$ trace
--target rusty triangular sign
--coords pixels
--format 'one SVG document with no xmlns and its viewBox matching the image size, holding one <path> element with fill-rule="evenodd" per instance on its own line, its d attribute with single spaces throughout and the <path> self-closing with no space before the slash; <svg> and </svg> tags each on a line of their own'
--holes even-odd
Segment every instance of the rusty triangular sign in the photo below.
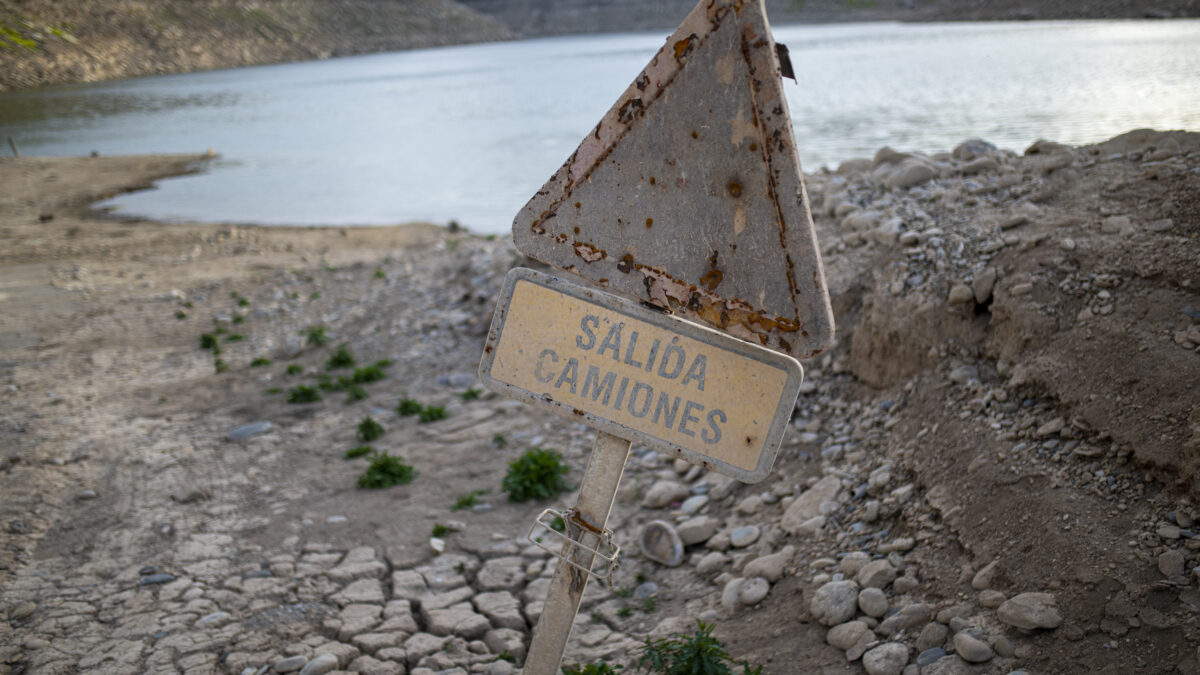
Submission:
<svg viewBox="0 0 1200 675">
<path fill-rule="evenodd" d="M 612 289 L 752 342 L 801 358 L 818 354 L 833 341 L 832 315 L 780 74 L 780 64 L 761 0 L 702 0 L 573 154 L 515 218 L 513 231 L 517 247 L 528 256 Z"/>
</svg>

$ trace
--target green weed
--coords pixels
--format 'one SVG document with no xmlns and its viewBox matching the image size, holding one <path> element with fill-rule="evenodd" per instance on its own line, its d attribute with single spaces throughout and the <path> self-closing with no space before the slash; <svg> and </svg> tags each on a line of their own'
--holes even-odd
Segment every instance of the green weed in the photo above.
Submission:
<svg viewBox="0 0 1200 675">
<path fill-rule="evenodd" d="M 285 373 L 291 376 L 299 375 L 304 373 L 304 367 L 298 364 L 292 364 L 287 366 Z"/>
<path fill-rule="evenodd" d="M 450 533 L 458 531 L 457 529 L 440 523 L 435 523 L 432 529 L 432 536 L 440 538 Z"/>
<path fill-rule="evenodd" d="M 223 359 L 217 358 L 213 361 L 216 374 L 225 373 L 228 369 L 228 365 Z"/>
<path fill-rule="evenodd" d="M 325 327 L 321 325 L 315 325 L 307 328 L 304 332 L 308 344 L 314 346 L 322 346 L 328 343 L 331 339 L 327 336 Z"/>
<path fill-rule="evenodd" d="M 287 400 L 288 403 L 303 404 L 319 402 L 322 398 L 317 388 L 305 385 L 300 385 L 290 389 Z"/>
<path fill-rule="evenodd" d="M 239 325 L 243 323 L 245 319 L 244 315 L 239 314 L 235 314 L 232 318 L 232 324 Z"/>
<path fill-rule="evenodd" d="M 386 275 L 381 268 L 376 268 L 374 272 L 374 278 L 379 279 L 386 279 Z"/>
<path fill-rule="evenodd" d="M 347 394 L 347 404 L 356 402 L 367 399 L 369 395 L 366 389 L 357 384 L 351 384 L 346 388 Z"/>
<path fill-rule="evenodd" d="M 254 359 L 249 363 L 250 367 L 263 367 L 271 365 L 273 363 L 270 359 L 263 357 L 259 357 Z"/>
<path fill-rule="evenodd" d="M 353 459 L 366 456 L 372 453 L 373 451 L 372 447 L 368 445 L 361 445 L 347 450 L 344 454 L 344 459 Z"/>
<path fill-rule="evenodd" d="M 647 638 L 641 649 L 638 662 L 638 671 L 666 675 L 692 675 L 698 673 L 716 675 L 734 675 L 730 665 L 739 666 L 725 650 L 721 642 L 712 636 L 713 625 L 697 621 L 698 631 L 691 637 L 680 634 L 673 637 L 654 640 Z M 761 675 L 762 668 L 743 661 L 740 665 L 743 675 Z"/>
<path fill-rule="evenodd" d="M 371 442 L 383 436 L 385 431 L 384 427 L 367 415 L 360 422 L 357 427 L 357 436 L 359 440 L 366 442 Z"/>
<path fill-rule="evenodd" d="M 228 344 L 228 342 L 238 342 L 243 341 L 247 338 L 244 334 L 238 333 L 233 333 L 226 336 L 225 340 Z"/>
<path fill-rule="evenodd" d="M 399 416 L 409 416 L 419 414 L 424 407 L 418 402 L 412 399 L 404 398 L 399 403 L 397 406 L 396 411 Z"/>
<path fill-rule="evenodd" d="M 561 461 L 561 456 L 558 452 L 534 447 L 530 449 L 516 460 L 508 463 L 509 469 L 502 482 L 502 488 L 508 495 L 509 501 L 522 502 L 532 499 L 545 500 L 560 492 L 570 490 L 563 476 L 570 470 Z"/>
<path fill-rule="evenodd" d="M 418 414 L 420 423 L 428 423 L 447 418 L 448 416 L 443 406 L 425 406 Z"/>
<path fill-rule="evenodd" d="M 507 444 L 507 439 L 503 434 L 497 433 L 492 436 L 491 443 L 499 448 L 504 448 Z"/>
<path fill-rule="evenodd" d="M 455 504 L 450 508 L 454 511 L 466 510 L 474 508 L 478 503 L 478 497 L 488 492 L 485 490 L 474 490 L 462 495 L 457 498 Z"/>
<path fill-rule="evenodd" d="M 404 462 L 402 458 L 390 456 L 386 452 L 373 455 L 366 471 L 357 479 L 358 487 L 370 489 L 381 489 L 400 484 L 410 483 L 418 472 L 410 465 Z"/>
<path fill-rule="evenodd" d="M 458 394 L 458 395 L 464 402 L 477 400 L 482 393 L 482 390 L 475 388 L 470 388 Z"/>
<path fill-rule="evenodd" d="M 199 343 L 201 349 L 214 350 L 219 350 L 219 339 L 217 335 L 212 333 L 205 333 L 200 336 Z"/>
<path fill-rule="evenodd" d="M 265 390 L 264 393 L 267 395 L 274 395 L 282 393 L 282 389 L 278 387 L 272 387 Z"/>
<path fill-rule="evenodd" d="M 330 357 L 326 363 L 326 368 L 329 370 L 344 368 L 350 368 L 354 366 L 356 362 L 354 357 L 344 345 L 338 347 L 336 351 Z"/>
<path fill-rule="evenodd" d="M 565 667 L 563 669 L 564 675 L 615 675 L 618 671 L 623 670 L 622 666 L 618 665 L 614 667 L 603 662 L 585 664 L 581 668 Z"/>
<path fill-rule="evenodd" d="M 361 368 L 354 369 L 352 378 L 354 383 L 369 383 L 379 381 L 387 378 L 387 374 L 378 365 L 375 364 Z"/>
<path fill-rule="evenodd" d="M 181 310 L 177 310 L 175 313 L 175 318 L 179 320 L 184 320 L 188 318 L 187 313 Z"/>
<path fill-rule="evenodd" d="M 632 616 L 633 612 L 632 608 L 623 604 L 616 612 L 617 616 L 622 618 L 626 618 Z"/>
</svg>

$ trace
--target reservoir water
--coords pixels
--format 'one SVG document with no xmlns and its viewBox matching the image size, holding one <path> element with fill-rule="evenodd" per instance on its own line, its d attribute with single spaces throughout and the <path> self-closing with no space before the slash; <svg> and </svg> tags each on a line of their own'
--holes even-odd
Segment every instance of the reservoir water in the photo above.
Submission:
<svg viewBox="0 0 1200 675">
<path fill-rule="evenodd" d="M 454 219 L 476 232 L 505 233 L 519 208 L 560 165 L 656 51 L 667 33 L 574 36 L 455 47 L 0 93 L 0 136 L 14 136 L 24 155 L 196 153 L 212 148 L 221 155 L 204 174 L 162 181 L 158 189 L 119 197 L 107 204 L 122 213 L 163 220 L 273 224 L 381 225 L 421 220 L 442 223 Z M 777 41 L 788 44 L 799 82 L 785 81 L 802 164 L 809 171 L 873 153 L 882 146 L 933 153 L 947 151 L 964 138 L 978 136 L 1018 153 L 1039 137 L 1074 144 L 1094 142 L 1139 127 L 1200 130 L 1200 20 L 923 24 L 853 24 L 773 27 Z"/>
</svg>

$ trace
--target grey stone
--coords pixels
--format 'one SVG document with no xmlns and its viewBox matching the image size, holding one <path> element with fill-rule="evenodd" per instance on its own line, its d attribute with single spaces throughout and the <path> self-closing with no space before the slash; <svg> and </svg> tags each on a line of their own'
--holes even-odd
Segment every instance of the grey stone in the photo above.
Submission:
<svg viewBox="0 0 1200 675">
<path fill-rule="evenodd" d="M 761 529 L 756 525 L 747 525 L 734 529 L 730 534 L 731 545 L 735 548 L 743 548 L 752 544 L 757 541 L 761 533 Z"/>
<path fill-rule="evenodd" d="M 887 175 L 883 182 L 888 188 L 905 189 L 925 182 L 935 177 L 935 170 L 930 166 L 916 159 L 910 159 L 904 161 L 897 169 Z"/>
<path fill-rule="evenodd" d="M 675 481 L 658 481 L 648 490 L 642 502 L 643 508 L 662 508 L 670 505 L 675 502 L 680 502 L 689 496 L 689 491 L 687 487 Z"/>
<path fill-rule="evenodd" d="M 882 589 L 887 587 L 896 577 L 896 570 L 887 559 L 870 561 L 857 572 L 856 579 L 861 586 Z"/>
<path fill-rule="evenodd" d="M 269 421 L 257 421 L 239 426 L 229 431 L 227 436 L 229 440 L 236 441 L 244 440 L 256 435 L 268 432 L 273 428 L 273 424 Z"/>
<path fill-rule="evenodd" d="M 889 637 L 897 631 L 911 629 L 922 625 L 931 619 L 931 610 L 927 605 L 916 603 L 904 607 L 884 620 L 875 631 Z"/>
<path fill-rule="evenodd" d="M 684 552 L 684 542 L 674 526 L 664 520 L 653 520 L 645 525 L 639 538 L 639 545 L 642 552 L 649 559 L 669 567 L 676 567 L 682 563 Z"/>
<path fill-rule="evenodd" d="M 1000 621 L 1020 629 L 1031 630 L 1040 628 L 1053 629 L 1062 624 L 1062 618 L 1057 608 L 1054 596 L 1048 593 L 1027 592 L 1018 595 L 1004 602 L 997 610 L 997 615 Z"/>
<path fill-rule="evenodd" d="M 305 656 L 298 655 L 282 659 L 276 662 L 273 666 L 274 672 L 281 673 L 287 673 L 299 670 L 305 666 L 308 660 Z"/>
<path fill-rule="evenodd" d="M 838 570 L 848 577 L 854 577 L 871 559 L 871 555 L 863 551 L 854 551 L 848 553 L 842 557 L 838 564 Z"/>
<path fill-rule="evenodd" d="M 35 603 L 26 601 L 16 605 L 10 610 L 8 618 L 12 621 L 21 621 L 29 617 L 36 611 L 37 607 Z"/>
<path fill-rule="evenodd" d="M 1015 647 L 1011 641 L 1005 636 L 997 636 L 992 641 L 992 647 L 997 655 L 1004 658 L 1012 658 L 1015 654 Z"/>
<path fill-rule="evenodd" d="M 739 577 L 728 580 L 722 591 L 721 602 L 723 608 L 731 612 L 737 609 L 740 605 L 740 596 L 741 590 L 746 583 L 746 579 Z"/>
<path fill-rule="evenodd" d="M 678 535 L 685 546 L 703 543 L 712 537 L 720 527 L 721 521 L 711 516 L 705 515 L 691 518 L 680 524 L 676 529 Z"/>
<path fill-rule="evenodd" d="M 998 561 L 993 561 L 985 566 L 977 572 L 974 576 L 971 584 L 974 589 L 981 591 L 990 588 L 995 576 Z"/>
<path fill-rule="evenodd" d="M 738 592 L 738 600 L 744 605 L 750 606 L 762 601 L 766 597 L 770 590 L 770 583 L 765 579 L 761 577 L 753 577 L 746 580 Z"/>
<path fill-rule="evenodd" d="M 513 655 L 518 663 L 524 660 L 526 650 L 525 637 L 522 632 L 510 629 L 500 628 L 487 632 L 483 639 L 490 652 L 494 654 L 500 654 L 507 651 Z"/>
<path fill-rule="evenodd" d="M 489 619 L 494 627 L 526 630 L 526 622 L 520 611 L 520 603 L 511 593 L 502 591 L 500 592 L 480 593 L 473 598 L 473 604 L 478 611 Z"/>
<path fill-rule="evenodd" d="M 696 571 L 701 574 L 708 574 L 720 569 L 730 562 L 730 558 L 726 555 L 718 551 L 714 551 L 703 556 L 696 566 Z"/>
<path fill-rule="evenodd" d="M 979 603 L 982 607 L 994 609 L 999 607 L 1007 598 L 1003 592 L 991 589 L 980 591 L 979 598 Z"/>
<path fill-rule="evenodd" d="M 174 575 L 163 573 L 156 574 L 153 574 L 143 577 L 139 583 L 139 586 L 145 586 L 165 584 L 175 580 Z"/>
<path fill-rule="evenodd" d="M 830 475 L 823 478 L 802 494 L 788 507 L 780 521 L 781 527 L 789 533 L 795 535 L 800 533 L 805 522 L 815 517 L 822 515 L 820 511 L 820 505 L 824 502 L 834 501 L 841 490 L 841 481 L 835 476 Z"/>
<path fill-rule="evenodd" d="M 1186 560 L 1184 554 L 1177 550 L 1173 550 L 1166 551 L 1159 555 L 1157 562 L 1157 566 L 1159 570 L 1164 576 L 1169 578 L 1176 577 L 1183 575 L 1185 570 Z"/>
<path fill-rule="evenodd" d="M 990 645 L 967 632 L 958 632 L 954 637 L 955 652 L 964 660 L 973 663 L 982 663 L 991 660 L 995 655 Z"/>
<path fill-rule="evenodd" d="M 943 645 L 949 635 L 949 629 L 945 624 L 934 621 L 925 625 L 918 636 L 915 646 L 920 651 L 925 651 L 931 648 Z"/>
<path fill-rule="evenodd" d="M 871 617 L 880 618 L 887 612 L 889 605 L 886 595 L 881 589 L 874 587 L 868 587 L 859 592 L 858 599 L 858 607 L 865 614 Z"/>
<path fill-rule="evenodd" d="M 518 556 L 509 556 L 488 560 L 478 572 L 476 579 L 476 583 L 479 588 L 486 591 L 518 591 L 524 583 L 524 559 Z"/>
<path fill-rule="evenodd" d="M 810 610 L 818 622 L 827 626 L 833 626 L 847 621 L 853 617 L 857 606 L 858 585 L 852 581 L 845 580 L 828 582 L 816 590 L 810 603 Z"/>
<path fill-rule="evenodd" d="M 919 653 L 917 657 L 916 662 L 919 667 L 924 668 L 932 664 L 946 656 L 945 650 L 940 647 L 935 646 L 924 650 Z"/>
<path fill-rule="evenodd" d="M 782 578 L 785 567 L 791 562 L 795 554 L 795 546 L 787 545 L 779 552 L 757 558 L 747 563 L 743 570 L 744 577 L 762 577 L 773 583 L 778 581 Z"/>
<path fill-rule="evenodd" d="M 908 647 L 900 643 L 888 642 L 872 648 L 863 655 L 863 666 L 869 675 L 900 675 L 908 661 Z"/>
<path fill-rule="evenodd" d="M 680 506 L 680 510 L 689 515 L 693 515 L 710 502 L 710 498 L 706 495 L 701 494 L 691 496 L 684 500 Z"/>
<path fill-rule="evenodd" d="M 847 661 L 852 662 L 862 657 L 868 646 L 875 641 L 875 637 L 869 626 L 864 621 L 851 621 L 832 627 L 826 634 L 826 641 L 831 645 L 843 650 L 846 654 Z"/>
<path fill-rule="evenodd" d="M 339 661 L 337 656 L 331 653 L 323 653 L 318 655 L 310 661 L 300 670 L 300 675 L 323 675 L 339 668 Z"/>
<path fill-rule="evenodd" d="M 492 627 L 487 618 L 480 614 L 476 613 L 472 605 L 466 602 L 451 607 L 426 612 L 423 608 L 421 615 L 429 632 L 439 636 L 456 635 L 468 639 L 483 637 Z"/>
<path fill-rule="evenodd" d="M 195 622 L 194 626 L 199 628 L 222 625 L 226 623 L 230 620 L 231 616 L 229 612 L 219 611 L 203 616 Z"/>
</svg>

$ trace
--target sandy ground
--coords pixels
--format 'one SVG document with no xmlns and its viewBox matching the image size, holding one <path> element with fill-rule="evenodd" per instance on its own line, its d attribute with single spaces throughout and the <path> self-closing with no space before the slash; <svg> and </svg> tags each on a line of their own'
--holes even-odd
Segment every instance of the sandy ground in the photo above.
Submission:
<svg viewBox="0 0 1200 675">
<path fill-rule="evenodd" d="M 1199 672 L 1195 469 L 1200 452 L 1200 145 L 1195 134 L 1136 132 L 1085 149 L 1040 142 L 1022 155 L 973 142 L 932 158 L 888 152 L 807 177 L 839 325 L 839 347 L 806 365 L 807 381 L 773 475 L 760 485 L 739 485 L 635 447 L 611 525 L 627 554 L 615 588 L 589 590 L 566 660 L 630 663 L 641 640 L 709 620 L 732 653 L 778 673 Z M 87 210 L 97 199 L 203 166 L 202 156 L 0 160 L 0 620 L 0 673 L 257 672 L 296 665 L 364 672 L 507 672 L 502 650 L 520 659 L 553 566 L 523 536 L 543 504 L 506 502 L 499 488 L 506 464 L 530 445 L 560 450 L 578 481 L 593 433 L 489 394 L 465 401 L 503 272 L 524 262 L 508 243 L 426 225 L 385 228 L 267 228 L 115 221 Z M 354 486 L 366 462 L 341 458 L 368 414 L 388 430 L 375 448 L 404 456 L 420 473 L 412 484 L 374 492 Z M 288 404 L 289 389 L 317 382 L 339 344 L 364 364 L 389 358 L 388 379 L 366 385 L 364 401 L 326 390 L 320 403 Z M 637 536 L 649 520 L 665 519 L 694 541 L 675 568 L 639 554 Z M 394 411 L 402 397 L 445 407 L 447 419 L 425 423 Z M 222 373 L 199 337 L 220 330 Z M 429 544 L 435 523 L 452 527 L 441 556 Z M 849 588 L 848 615 L 831 614 L 830 597 Z M 452 511 L 457 496 L 482 490 L 477 508 Z M 255 421 L 271 427 L 239 441 L 229 431 Z M 323 346 L 305 337 L 317 325 L 332 338 Z"/>
</svg>

